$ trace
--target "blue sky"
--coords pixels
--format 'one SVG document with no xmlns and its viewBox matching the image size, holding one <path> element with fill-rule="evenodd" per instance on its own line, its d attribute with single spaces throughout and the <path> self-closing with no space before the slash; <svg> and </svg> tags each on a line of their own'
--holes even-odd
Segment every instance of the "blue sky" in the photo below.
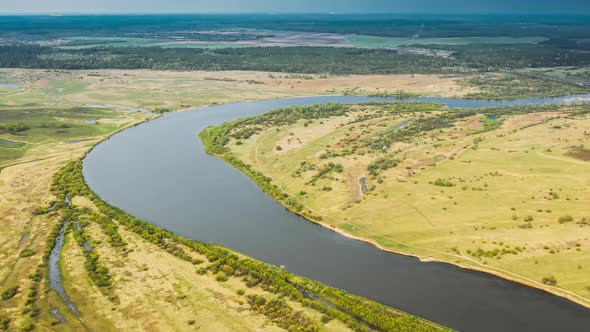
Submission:
<svg viewBox="0 0 590 332">
<path fill-rule="evenodd" d="M 61 13 L 74 12 L 104 13 L 109 12 L 154 13 L 177 13 L 181 12 L 202 13 L 214 12 L 218 13 L 269 12 L 331 12 L 342 13 L 361 12 L 366 13 L 373 12 L 402 13 L 407 12 L 434 13 L 464 13 L 468 12 L 491 13 L 583 13 L 590 13 L 590 0 L 18 0 L 0 0 L 0 12 L 10 13 L 29 12 L 57 12 Z"/>
</svg>

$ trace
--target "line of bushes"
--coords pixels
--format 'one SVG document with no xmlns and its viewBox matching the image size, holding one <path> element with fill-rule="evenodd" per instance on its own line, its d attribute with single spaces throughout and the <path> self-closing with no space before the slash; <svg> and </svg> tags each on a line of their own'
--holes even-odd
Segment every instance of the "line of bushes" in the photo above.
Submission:
<svg viewBox="0 0 590 332">
<path fill-rule="evenodd" d="M 340 295 L 330 298 L 330 306 L 305 298 L 299 289 L 314 285 L 323 289 L 332 289 L 310 280 L 295 276 L 276 267 L 248 258 L 242 258 L 221 246 L 210 244 L 206 244 L 186 239 L 130 215 L 122 210 L 103 201 L 87 187 L 83 177 L 81 160 L 69 162 L 56 176 L 51 190 L 58 197 L 82 195 L 90 199 L 101 213 L 122 225 L 142 238 L 175 256 L 196 265 L 201 262 L 193 257 L 185 250 L 191 250 L 205 256 L 209 263 L 204 269 L 205 273 L 210 272 L 214 274 L 221 273 L 241 278 L 250 287 L 258 286 L 265 290 L 301 303 L 305 306 L 315 309 L 334 319 L 338 319 L 354 330 L 359 331 L 369 331 L 368 324 L 382 330 L 393 331 L 388 325 L 379 326 L 379 318 L 385 311 L 391 317 L 401 322 L 400 326 L 409 326 L 404 329 L 396 329 L 395 331 L 435 331 L 444 329 L 431 323 L 394 310 L 371 301 L 350 295 L 344 292 L 333 290 Z M 378 324 L 367 322 L 370 318 Z M 282 317 L 288 321 L 293 324 L 293 320 Z M 295 328 L 308 328 L 302 325 Z M 343 308 L 338 310 L 333 308 Z"/>
<path fill-rule="evenodd" d="M 103 232 L 107 237 L 110 244 L 114 247 L 123 247 L 127 245 L 127 244 L 123 239 L 118 232 L 118 226 L 109 218 L 103 215 L 96 213 L 92 212 L 89 216 L 90 221 L 96 222 L 101 228 Z"/>
<path fill-rule="evenodd" d="M 73 230 L 74 238 L 82 250 L 85 258 L 85 263 L 84 265 L 89 274 L 90 278 L 96 286 L 101 287 L 107 287 L 112 285 L 112 278 L 107 268 L 100 264 L 100 257 L 97 253 L 93 251 L 85 250 L 84 243 L 88 243 L 90 239 L 84 233 L 83 226 L 79 230 L 77 227 L 69 227 Z M 70 223 L 70 226 L 74 225 Z"/>
<path fill-rule="evenodd" d="M 283 328 L 291 332 L 315 332 L 319 331 L 319 327 L 315 324 L 301 312 L 296 312 L 288 305 L 284 299 L 274 299 L 268 300 L 264 297 L 260 295 L 248 295 L 248 302 L 253 310 L 266 316 L 274 323 Z"/>
<path fill-rule="evenodd" d="M 228 136 L 232 125 L 225 124 L 218 127 L 209 127 L 202 131 L 199 135 L 204 144 L 206 152 L 217 156 L 245 174 L 249 177 L 265 192 L 293 212 L 310 220 L 318 222 L 322 221 L 323 217 L 309 210 L 305 210 L 303 205 L 294 197 L 287 194 L 278 186 L 272 183 L 272 179 L 257 171 L 230 152 L 225 146 L 230 141 Z"/>
</svg>

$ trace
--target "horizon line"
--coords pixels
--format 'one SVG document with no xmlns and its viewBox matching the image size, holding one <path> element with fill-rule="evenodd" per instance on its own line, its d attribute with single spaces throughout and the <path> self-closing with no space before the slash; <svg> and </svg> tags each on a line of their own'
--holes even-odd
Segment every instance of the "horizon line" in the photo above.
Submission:
<svg viewBox="0 0 590 332">
<path fill-rule="evenodd" d="M 101 15 L 105 16 L 112 15 L 144 15 L 148 16 L 167 15 L 250 15 L 254 14 L 259 15 L 352 15 L 376 15 L 380 16 L 389 15 L 439 15 L 443 16 L 448 15 L 529 15 L 533 16 L 544 15 L 554 15 L 590 16 L 590 13 L 568 12 L 502 12 L 498 11 L 488 12 L 479 11 L 465 12 L 444 12 L 440 13 L 434 12 L 415 12 L 411 11 L 393 12 L 285 12 L 281 11 L 275 12 L 260 12 L 256 11 L 250 12 L 245 11 L 241 12 L 148 12 L 134 12 L 130 11 L 112 12 L 98 12 L 82 11 L 78 12 L 74 11 L 56 11 L 24 12 L 4 12 L 0 10 L 0 16 L 21 16 L 30 15 L 41 16 L 45 15 L 56 16 L 90 15 L 97 16 Z"/>
</svg>

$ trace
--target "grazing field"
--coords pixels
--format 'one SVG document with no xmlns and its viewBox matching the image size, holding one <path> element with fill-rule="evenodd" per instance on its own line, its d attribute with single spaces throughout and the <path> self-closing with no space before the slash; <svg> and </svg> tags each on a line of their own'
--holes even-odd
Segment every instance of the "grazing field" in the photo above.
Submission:
<svg viewBox="0 0 590 332">
<path fill-rule="evenodd" d="M 228 153 L 261 174 L 260 181 L 269 181 L 270 192 L 291 210 L 351 236 L 367 240 L 385 249 L 419 256 L 423 259 L 441 260 L 487 271 L 565 296 L 585 305 L 590 305 L 590 283 L 587 277 L 590 264 L 590 166 L 587 159 L 590 142 L 590 112 L 588 107 L 528 107 L 479 111 L 443 110 L 438 105 L 401 103 L 351 106 L 333 105 L 282 110 L 209 130 L 210 144 L 218 147 L 215 153 Z"/>
</svg>

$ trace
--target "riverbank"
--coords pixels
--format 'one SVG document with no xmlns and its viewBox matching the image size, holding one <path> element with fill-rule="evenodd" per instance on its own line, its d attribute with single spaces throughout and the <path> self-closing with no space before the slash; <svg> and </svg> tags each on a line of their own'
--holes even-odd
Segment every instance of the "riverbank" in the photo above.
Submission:
<svg viewBox="0 0 590 332">
<path fill-rule="evenodd" d="M 450 259 L 438 258 L 405 250 L 397 250 L 386 247 L 376 240 L 366 237 L 354 235 L 342 229 L 337 228 L 333 225 L 322 221 L 321 215 L 312 213 L 303 213 L 291 204 L 287 204 L 284 199 L 275 199 L 278 202 L 291 212 L 304 218 L 308 221 L 321 226 L 342 236 L 355 240 L 364 242 L 372 245 L 382 251 L 397 254 L 415 257 L 426 263 L 431 262 L 440 262 L 454 265 L 463 268 L 486 273 L 530 287 L 537 288 L 562 297 L 586 307 L 590 309 L 590 300 L 568 291 L 557 287 L 552 287 L 516 274 L 503 270 L 499 270 L 492 267 L 487 267 L 482 264 L 463 256 L 455 255 L 440 251 L 436 254 L 449 255 Z M 211 155 L 218 157 L 243 172 L 258 185 L 268 194 L 273 197 L 290 196 L 287 192 L 283 192 L 278 196 L 276 191 L 267 189 L 267 183 L 260 180 L 259 176 L 263 174 L 254 175 L 249 172 L 244 172 L 243 164 L 236 161 L 222 154 L 211 153 Z M 400 243 L 402 246 L 423 251 L 435 251 L 431 249 L 419 248 L 404 243 Z M 463 260 L 465 262 L 458 262 L 457 259 Z M 273 189 L 279 189 L 278 186 Z"/>
<path fill-rule="evenodd" d="M 325 194 L 308 193 L 313 189 L 296 182 L 297 176 L 288 175 L 298 170 L 299 163 L 313 163 L 317 161 L 310 161 L 302 150 L 308 142 L 313 148 L 312 153 L 317 156 L 319 142 L 328 142 L 324 139 L 316 141 L 303 132 L 325 133 L 334 139 L 332 134 L 316 124 L 311 124 L 304 129 L 300 123 L 275 130 L 272 128 L 270 135 L 254 133 L 253 138 L 236 137 L 226 141 L 223 137 L 234 128 L 248 131 L 249 121 L 245 119 L 213 129 L 208 129 L 201 134 L 207 151 L 226 161 L 253 179 L 261 188 L 289 210 L 311 221 L 348 237 L 364 241 L 386 251 L 418 257 L 422 260 L 447 262 L 460 267 L 485 272 L 516 282 L 561 296 L 586 307 L 590 307 L 590 300 L 567 289 L 544 284 L 539 280 L 516 273 L 467 255 L 464 250 L 459 250 L 455 247 L 454 252 L 433 249 L 424 246 L 410 244 L 406 241 L 400 241 L 394 237 L 366 229 L 358 219 L 353 223 L 346 222 L 348 214 L 336 214 L 336 220 L 332 209 L 314 203 L 330 201 L 329 205 L 342 205 L 333 200 L 334 195 L 342 195 L 337 191 L 343 185 L 325 184 L 320 185 L 335 187 L 336 193 L 332 191 Z M 231 152 L 207 140 L 216 137 L 211 141 L 229 144 Z M 314 194 L 314 200 L 301 199 L 295 192 L 305 192 L 304 197 Z M 374 215 L 363 210 L 363 218 L 374 221 Z M 349 191 L 358 192 L 358 183 L 353 183 Z M 323 120 L 324 128 L 337 120 Z M 280 161 L 287 156 L 293 159 L 293 163 Z M 297 140 L 295 149 L 288 144 L 287 137 L 289 142 Z M 505 239 L 494 237 L 489 242 L 509 239 L 508 235 Z M 342 162 L 343 158 L 336 158 L 333 162 Z M 251 122 L 260 125 L 264 123 L 255 120 Z M 343 168 L 348 169 L 352 166 L 345 163 Z M 560 281 L 565 279 L 561 273 L 558 277 Z M 285 186 L 290 188 L 289 192 L 284 191 Z M 351 175 L 350 178 L 356 179 L 358 175 Z M 517 229 L 522 235 L 529 234 Z M 281 150 L 275 149 L 274 146 L 280 146 Z M 585 265 L 577 259 L 577 264 Z M 552 238 L 557 242 L 561 238 Z M 377 194 L 369 193 L 371 197 Z M 548 126 L 548 122 L 541 121 Z M 247 157 L 245 161 L 240 158 Z M 509 128 L 504 131 L 514 130 Z M 239 140 L 239 145 L 234 143 Z M 288 151 L 287 155 L 282 151 Z M 380 201 L 381 205 L 386 204 Z"/>
</svg>

